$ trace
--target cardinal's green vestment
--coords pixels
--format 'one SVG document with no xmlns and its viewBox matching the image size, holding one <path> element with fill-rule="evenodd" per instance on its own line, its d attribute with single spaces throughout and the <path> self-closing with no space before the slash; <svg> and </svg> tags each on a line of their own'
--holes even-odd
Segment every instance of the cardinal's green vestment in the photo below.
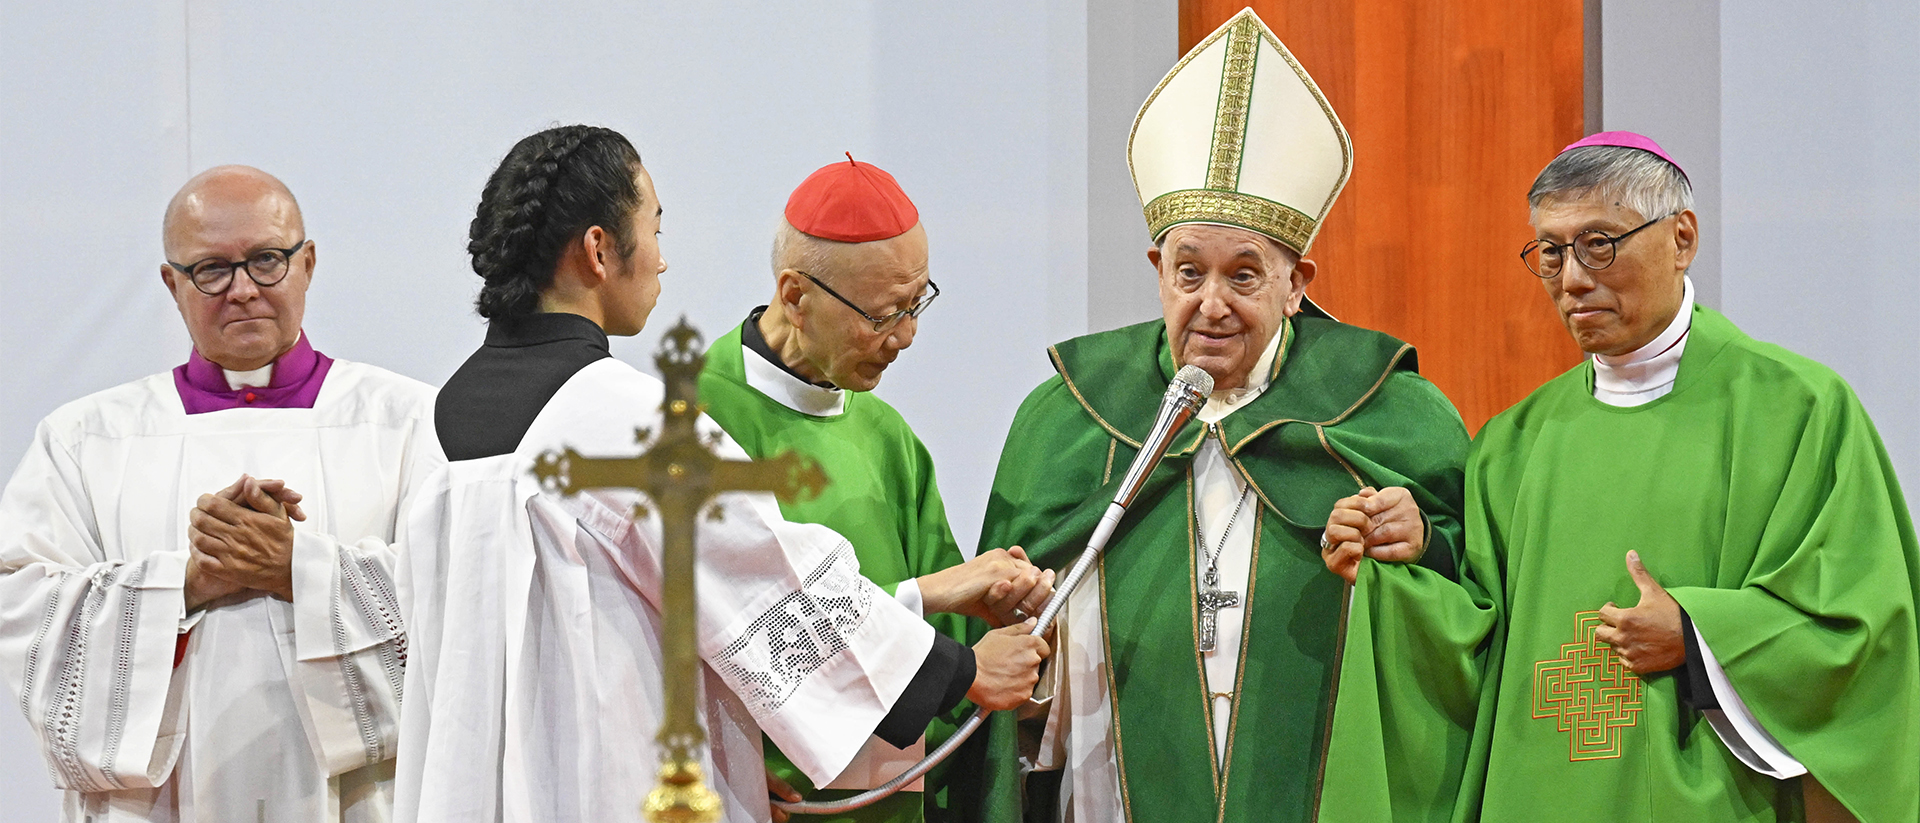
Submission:
<svg viewBox="0 0 1920 823">
<path fill-rule="evenodd" d="M 1622 560 L 1635 549 L 1652 575 L 1679 603 L 1760 725 L 1863 821 L 1920 821 L 1920 665 L 1915 613 L 1920 567 L 1908 510 L 1877 432 L 1847 384 L 1827 367 L 1748 337 L 1718 312 L 1697 306 L 1671 393 L 1638 407 L 1611 407 L 1594 398 L 1591 361 L 1557 377 L 1487 424 L 1473 444 L 1466 480 L 1468 561 L 1464 573 L 1490 591 L 1499 614 L 1459 818 L 1490 821 L 1770 821 L 1802 816 L 1798 782 L 1774 780 L 1743 766 L 1700 716 L 1680 702 L 1674 671 L 1638 677 L 1593 636 L 1602 604 L 1633 606 L 1641 597 Z"/>
<path fill-rule="evenodd" d="M 742 327 L 737 327 L 711 345 L 699 383 L 699 396 L 711 417 L 754 459 L 770 458 L 790 450 L 819 462 L 831 483 L 814 499 L 781 503 L 782 515 L 790 521 L 826 525 L 850 540 L 863 575 L 891 593 L 904 582 L 963 562 L 945 513 L 929 452 L 897 411 L 871 392 L 843 392 L 844 407 L 833 413 L 816 415 L 794 409 L 749 384 L 744 357 L 759 356 L 742 350 Z M 953 808 L 949 795 L 974 797 L 971 780 L 978 771 L 978 751 L 963 749 L 956 759 L 926 777 L 926 793 L 904 791 L 873 806 L 836 818 L 799 817 L 794 819 L 904 823 L 925 819 L 940 820 L 969 816 L 965 806 Z M 832 799 L 858 793 L 850 790 L 816 790 L 769 741 L 767 745 L 768 771 L 799 788 L 810 800 Z M 985 625 L 970 627 L 966 618 L 951 614 L 927 615 L 934 628 L 965 645 L 975 640 Z M 927 751 L 940 744 L 973 706 L 966 701 L 933 721 L 926 734 Z"/>
<path fill-rule="evenodd" d="M 1044 736 L 1067 741 L 1067 820 L 1183 822 L 1441 819 L 1451 807 L 1472 723 L 1478 672 L 1471 647 L 1457 652 L 1454 667 L 1418 673 L 1376 653 L 1421 632 L 1372 633 L 1348 620 L 1349 587 L 1325 568 L 1318 545 L 1334 503 L 1364 487 L 1408 487 L 1427 521 L 1427 549 L 1418 566 L 1389 566 L 1375 575 L 1410 590 L 1458 587 L 1450 578 L 1461 546 L 1460 500 L 1467 435 L 1457 412 L 1438 389 L 1418 375 L 1412 347 L 1385 335 L 1304 313 L 1287 320 L 1265 391 L 1215 423 L 1196 423 L 1180 434 L 1114 533 L 1096 573 L 1073 596 L 1067 611 L 1091 610 L 1093 631 L 1082 615 L 1069 615 L 1052 664 L 1094 688 L 1077 692 L 1070 710 L 1053 705 Z M 1066 341 L 1050 350 L 1056 372 L 1020 406 L 1002 453 L 983 529 L 982 546 L 1024 545 L 1042 566 L 1064 567 L 1078 554 L 1149 429 L 1174 368 L 1163 321 L 1155 321 Z M 1210 696 L 1201 652 L 1194 491 L 1195 456 L 1210 438 L 1251 488 L 1256 523 L 1232 703 Z M 1028 805 L 1042 807 L 1059 801 L 1039 772 L 1028 779 Z M 1224 757 L 1216 757 L 1214 706 L 1232 705 Z M 1118 797 L 1089 797 L 1102 784 L 1114 786 Z M 1041 819 L 1057 819 L 1055 808 L 1030 808 Z M 1390 625 L 1422 625 L 1388 611 Z"/>
</svg>

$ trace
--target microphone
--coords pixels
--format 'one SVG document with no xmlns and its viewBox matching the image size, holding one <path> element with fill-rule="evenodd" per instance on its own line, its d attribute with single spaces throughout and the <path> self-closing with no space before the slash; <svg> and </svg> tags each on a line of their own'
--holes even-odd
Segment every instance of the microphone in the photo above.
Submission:
<svg viewBox="0 0 1920 823">
<path fill-rule="evenodd" d="M 1214 381 L 1211 375 L 1195 365 L 1182 366 L 1164 393 L 1156 419 L 1088 543 L 1041 612 L 1030 635 L 1044 636 L 1070 595 L 1096 561 L 1123 514 L 1165 454 L 1173 438 L 1195 415 L 1206 397 L 1212 394 Z M 774 802 L 773 807 L 796 814 L 835 815 L 867 806 L 894 793 L 947 758 L 979 728 L 987 712 L 978 707 L 943 744 L 909 769 L 878 787 L 853 797 L 832 801 Z"/>
<path fill-rule="evenodd" d="M 1039 635 L 1048 628 L 1071 592 L 1089 570 L 1147 478 L 1165 455 L 1173 438 L 1191 419 L 1213 390 L 1214 380 L 1210 374 L 1193 364 L 1181 368 L 1165 392 L 1153 425 L 1128 469 L 1110 504 L 1083 551 L 1060 584 L 1039 617 L 1033 634 Z"/>
</svg>

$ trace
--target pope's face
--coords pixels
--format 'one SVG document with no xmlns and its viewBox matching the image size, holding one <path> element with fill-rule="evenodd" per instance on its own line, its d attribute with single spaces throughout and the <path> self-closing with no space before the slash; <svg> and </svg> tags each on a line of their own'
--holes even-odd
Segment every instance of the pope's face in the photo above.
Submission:
<svg viewBox="0 0 1920 823">
<path fill-rule="evenodd" d="M 1249 381 L 1250 372 L 1286 318 L 1297 312 L 1315 269 L 1311 260 L 1297 260 L 1269 237 L 1244 229 L 1210 225 L 1186 224 L 1169 229 L 1160 243 L 1148 251 L 1148 258 L 1158 269 L 1160 298 L 1176 366 L 1197 365 L 1214 377 L 1216 391 L 1244 387 Z"/>
<path fill-rule="evenodd" d="M 639 205 L 631 216 L 627 235 L 633 246 L 633 252 L 617 260 L 608 259 L 609 279 L 604 308 L 605 331 L 610 335 L 625 336 L 636 334 L 643 329 L 661 294 L 660 276 L 669 268 L 660 250 L 659 239 L 663 210 L 649 174 L 642 168 L 637 172 L 636 180 L 640 195 Z M 607 246 L 605 255 L 618 256 L 617 244 Z"/>
<path fill-rule="evenodd" d="M 267 365 L 298 342 L 304 316 L 304 296 L 311 282 L 316 254 L 314 245 L 306 241 L 297 206 L 289 199 L 250 180 L 221 179 L 206 184 L 187 199 L 169 223 L 165 246 L 168 260 L 189 267 L 203 260 L 247 261 L 262 250 L 302 247 L 288 259 L 286 277 L 271 286 L 260 286 L 246 273 L 236 268 L 229 287 L 222 294 L 208 295 L 196 288 L 191 278 L 162 264 L 161 277 L 173 295 L 196 350 L 208 360 L 228 370 L 247 371 Z"/>
<path fill-rule="evenodd" d="M 1611 356 L 1627 354 L 1651 342 L 1674 319 L 1684 298 L 1684 276 L 1697 248 L 1697 217 L 1689 210 L 1653 224 L 1615 244 L 1613 262 L 1600 270 L 1589 270 L 1571 253 L 1566 254 L 1559 275 L 1541 281 L 1571 336 L 1585 353 Z M 1568 198 L 1547 199 L 1531 212 L 1538 241 L 1563 245 L 1584 232 L 1596 231 L 1615 238 L 1648 222 L 1646 217 L 1601 195 L 1588 193 Z"/>
<path fill-rule="evenodd" d="M 905 316 L 885 331 L 875 331 L 872 322 L 819 287 L 807 283 L 799 304 L 798 338 L 802 357 L 812 370 L 845 391 L 869 391 L 877 387 L 886 369 L 915 340 L 918 318 Z M 876 318 L 916 306 L 927 292 L 930 274 L 928 242 L 924 229 L 918 225 L 904 234 L 887 240 L 859 244 L 836 257 L 837 272 L 812 274 L 859 309 Z"/>
</svg>

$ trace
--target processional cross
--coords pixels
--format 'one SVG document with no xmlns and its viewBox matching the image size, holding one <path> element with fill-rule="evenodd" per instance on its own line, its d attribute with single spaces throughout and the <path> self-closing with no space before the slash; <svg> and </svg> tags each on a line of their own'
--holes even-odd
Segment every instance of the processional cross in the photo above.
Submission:
<svg viewBox="0 0 1920 823">
<path fill-rule="evenodd" d="M 568 495 L 595 488 L 630 488 L 642 492 L 659 512 L 663 538 L 661 603 L 665 718 L 657 739 L 663 749 L 657 787 L 647 796 L 643 811 L 652 823 L 706 823 L 720 817 L 720 798 L 705 785 L 697 760 L 705 738 L 698 721 L 699 660 L 696 641 L 695 533 L 701 507 L 715 494 L 731 491 L 771 491 L 784 502 L 816 496 L 829 482 L 816 462 L 789 452 L 761 462 L 724 459 L 713 452 L 721 437 L 717 431 L 703 438 L 694 425 L 703 408 L 697 403 L 697 380 L 704 363 L 699 334 L 683 317 L 663 338 L 654 360 L 666 385 L 661 430 L 656 438 L 647 428 L 636 429 L 636 441 L 647 450 L 634 457 L 588 458 L 569 448 L 539 456 L 533 470 L 546 489 Z M 716 504 L 707 511 L 708 519 L 721 520 L 723 509 Z M 648 515 L 645 504 L 634 505 L 635 519 Z"/>
</svg>

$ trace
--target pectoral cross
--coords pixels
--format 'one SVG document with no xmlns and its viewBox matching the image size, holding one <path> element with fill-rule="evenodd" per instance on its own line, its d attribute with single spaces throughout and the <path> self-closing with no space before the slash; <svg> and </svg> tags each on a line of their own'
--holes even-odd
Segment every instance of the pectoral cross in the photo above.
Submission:
<svg viewBox="0 0 1920 823">
<path fill-rule="evenodd" d="M 730 491 L 767 491 L 788 502 L 815 496 L 829 482 L 817 463 L 789 452 L 771 460 L 755 462 L 723 459 L 712 451 L 722 437 L 717 430 L 703 437 L 695 426 L 702 409 L 697 402 L 697 380 L 704 363 L 700 335 L 683 319 L 663 337 L 655 361 L 665 383 L 662 429 L 656 438 L 647 428 L 636 429 L 636 441 L 647 450 L 635 457 L 584 457 L 571 448 L 539 456 L 533 470 L 547 490 L 568 495 L 595 488 L 632 488 L 645 494 L 661 518 L 663 580 L 660 606 L 664 672 L 664 723 L 657 737 L 664 753 L 657 786 L 648 796 L 642 811 L 652 823 L 691 823 L 717 820 L 721 812 L 719 797 L 704 785 L 697 750 L 705 743 L 697 705 L 700 670 L 696 641 L 695 532 L 701 509 L 713 495 Z M 705 515 L 711 520 L 722 520 L 723 508 L 714 504 Z M 640 519 L 649 513 L 645 504 L 635 504 L 633 516 Z"/>
<path fill-rule="evenodd" d="M 1217 583 L 1217 573 L 1210 568 L 1206 574 L 1204 588 L 1199 592 L 1197 600 L 1200 622 L 1200 639 L 1199 650 L 1204 653 L 1215 651 L 1217 628 L 1217 612 L 1223 608 L 1237 607 L 1240 603 L 1238 592 L 1219 590 Z"/>
</svg>

